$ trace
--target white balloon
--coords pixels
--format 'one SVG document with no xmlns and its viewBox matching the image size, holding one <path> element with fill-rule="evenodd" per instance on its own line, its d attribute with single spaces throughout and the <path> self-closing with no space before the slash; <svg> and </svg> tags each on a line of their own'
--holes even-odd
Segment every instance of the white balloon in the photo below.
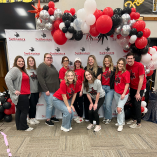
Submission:
<svg viewBox="0 0 157 157">
<path fill-rule="evenodd" d="M 70 26 L 74 27 L 74 24 L 72 23 L 70 23 Z"/>
<path fill-rule="evenodd" d="M 155 48 L 151 48 L 150 50 L 150 54 L 152 54 L 152 55 L 156 53 L 156 49 Z"/>
<path fill-rule="evenodd" d="M 147 103 L 145 101 L 141 101 L 141 105 L 142 107 L 146 107 Z"/>
<path fill-rule="evenodd" d="M 156 53 L 152 55 L 152 61 L 157 61 L 157 51 Z"/>
<path fill-rule="evenodd" d="M 85 21 L 86 17 L 87 17 L 87 13 L 83 7 L 81 10 L 80 8 L 77 12 L 77 18 L 82 19 L 80 20 Z"/>
<path fill-rule="evenodd" d="M 96 19 L 94 15 L 93 14 L 89 14 L 86 18 L 86 23 L 89 25 L 93 25 L 95 23 Z"/>
<path fill-rule="evenodd" d="M 84 22 L 81 27 L 82 32 L 85 33 L 89 33 L 90 27 L 89 25 L 86 24 L 88 23 Z"/>
<path fill-rule="evenodd" d="M 133 44 L 134 44 L 137 38 L 137 36 L 136 35 L 132 35 L 129 40 L 130 43 Z"/>
<path fill-rule="evenodd" d="M 68 32 L 66 33 L 65 34 L 65 35 L 67 39 L 71 39 L 73 36 L 73 34 Z"/>
<path fill-rule="evenodd" d="M 151 60 L 151 55 L 147 53 L 148 54 L 142 55 L 141 62 L 145 65 L 149 64 L 149 63 Z"/>
<path fill-rule="evenodd" d="M 148 110 L 145 106 L 144 109 L 143 113 L 147 113 L 148 111 Z"/>
<path fill-rule="evenodd" d="M 84 9 L 85 9 L 87 13 L 92 14 L 94 13 L 97 7 L 96 1 L 94 0 L 86 0 L 84 4 Z"/>
<path fill-rule="evenodd" d="M 60 30 L 62 30 L 63 27 L 65 27 L 65 23 L 63 22 L 62 21 L 59 25 Z"/>
<path fill-rule="evenodd" d="M 75 30 L 79 31 L 80 29 L 81 31 L 82 21 L 82 20 L 78 18 L 76 19 L 75 19 L 73 23 L 74 25 Z"/>
<path fill-rule="evenodd" d="M 157 61 L 150 61 L 148 65 L 147 66 L 148 69 L 153 70 L 157 69 Z"/>
</svg>

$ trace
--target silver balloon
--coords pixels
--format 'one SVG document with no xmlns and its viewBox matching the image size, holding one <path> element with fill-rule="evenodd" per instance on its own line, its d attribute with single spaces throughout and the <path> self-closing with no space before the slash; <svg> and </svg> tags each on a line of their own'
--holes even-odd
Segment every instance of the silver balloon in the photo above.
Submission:
<svg viewBox="0 0 157 157">
<path fill-rule="evenodd" d="M 53 29 L 53 25 L 49 22 L 45 24 L 45 28 L 48 30 L 52 30 Z"/>
<path fill-rule="evenodd" d="M 122 27 L 120 26 L 116 28 L 115 31 L 116 34 L 120 34 L 121 32 Z"/>
<path fill-rule="evenodd" d="M 50 23 L 53 23 L 55 20 L 55 18 L 52 14 L 50 17 Z"/>
<path fill-rule="evenodd" d="M 56 20 L 61 19 L 63 14 L 61 10 L 60 9 L 56 9 L 54 12 L 54 16 Z"/>
<path fill-rule="evenodd" d="M 148 74 L 150 73 L 150 69 L 146 69 L 145 73 Z"/>
<path fill-rule="evenodd" d="M 146 66 L 144 64 L 144 68 L 146 71 Z"/>
<path fill-rule="evenodd" d="M 131 30 L 131 29 L 130 25 L 123 25 L 121 32 L 121 35 L 124 36 L 124 37 L 129 35 Z"/>
<path fill-rule="evenodd" d="M 130 22 L 130 15 L 126 13 L 121 16 L 122 18 L 123 24 L 126 24 L 124 25 L 128 24 L 129 20 Z"/>
<path fill-rule="evenodd" d="M 36 22 L 38 28 L 39 27 L 40 27 L 41 22 L 42 21 L 38 18 Z"/>
<path fill-rule="evenodd" d="M 39 17 L 43 20 L 49 20 L 50 15 L 49 15 L 48 11 L 44 10 L 43 10 L 41 11 L 40 12 Z"/>
<path fill-rule="evenodd" d="M 129 24 L 131 28 L 133 25 L 133 24 L 137 21 L 133 19 L 132 21 L 131 19 Z"/>
<path fill-rule="evenodd" d="M 81 31 L 81 26 L 83 21 L 81 19 L 77 18 L 76 18 L 73 23 L 74 25 L 75 30 L 79 31 L 80 29 Z"/>
<path fill-rule="evenodd" d="M 130 46 L 131 45 L 127 44 L 123 47 L 124 50 L 129 51 L 130 50 Z"/>
</svg>

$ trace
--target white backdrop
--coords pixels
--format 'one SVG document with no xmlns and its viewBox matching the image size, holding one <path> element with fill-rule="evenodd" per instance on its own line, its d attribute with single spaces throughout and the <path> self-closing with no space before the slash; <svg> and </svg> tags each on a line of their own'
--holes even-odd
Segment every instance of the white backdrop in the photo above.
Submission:
<svg viewBox="0 0 157 157">
<path fill-rule="evenodd" d="M 117 61 L 120 57 L 125 57 L 125 54 L 122 49 L 112 38 L 108 37 L 108 40 L 104 39 L 104 43 L 102 45 L 102 41 L 98 42 L 98 39 L 96 38 L 95 37 L 93 41 L 86 40 L 86 36 L 80 41 L 73 41 L 69 40 L 63 45 L 57 45 L 53 40 L 53 38 L 50 31 L 28 30 L 5 30 L 6 34 L 7 43 L 8 49 L 8 56 L 10 64 L 10 69 L 13 65 L 14 59 L 17 55 L 20 55 L 24 57 L 26 63 L 28 55 L 29 56 L 33 56 L 36 60 L 37 66 L 42 62 L 43 62 L 45 52 L 46 53 L 51 53 L 53 57 L 53 64 L 59 72 L 59 70 L 62 67 L 61 62 L 61 58 L 64 56 L 68 56 L 68 57 L 70 61 L 70 68 L 73 68 L 73 64 L 76 57 L 80 57 L 82 61 L 84 68 L 87 64 L 87 59 L 89 55 L 95 55 L 96 58 L 99 66 L 102 66 L 103 59 L 106 54 L 110 54 L 112 58 L 115 65 Z M 43 94 L 39 100 L 37 107 L 37 113 L 36 118 L 39 119 L 45 119 L 46 107 Z M 113 101 L 112 109 L 113 111 L 113 116 L 115 116 L 116 115 L 115 110 L 115 101 Z M 57 109 L 56 111 L 56 116 L 61 119 L 62 115 Z M 102 107 L 99 111 L 100 116 L 102 117 L 103 115 Z"/>
</svg>

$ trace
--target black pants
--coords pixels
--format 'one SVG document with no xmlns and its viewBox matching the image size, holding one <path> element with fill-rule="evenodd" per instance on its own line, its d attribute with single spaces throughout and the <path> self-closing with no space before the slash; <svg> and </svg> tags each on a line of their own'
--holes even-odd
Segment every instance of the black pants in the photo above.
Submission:
<svg viewBox="0 0 157 157">
<path fill-rule="evenodd" d="M 137 90 L 136 90 L 132 88 L 130 88 L 130 94 L 132 105 L 132 116 L 133 120 L 137 120 L 137 124 L 141 123 L 141 100 L 139 101 L 137 101 L 135 97 Z M 141 98 L 143 95 L 144 90 L 141 90 L 140 93 Z"/>
<path fill-rule="evenodd" d="M 88 99 L 86 94 L 83 94 L 84 101 L 84 105 L 85 119 L 88 120 L 89 120 L 89 106 L 90 104 L 89 99 Z"/>
<path fill-rule="evenodd" d="M 74 104 L 75 109 L 79 117 L 83 117 L 83 96 L 80 97 L 79 95 L 80 93 L 79 91 L 76 96 L 76 98 Z"/>
<path fill-rule="evenodd" d="M 29 126 L 27 124 L 27 115 L 29 111 L 29 101 L 28 96 L 30 95 L 19 95 L 18 102 L 16 106 L 16 112 L 15 116 L 16 126 L 17 130 L 25 130 L 29 128 Z"/>
<path fill-rule="evenodd" d="M 39 97 L 39 93 L 31 93 L 31 96 L 29 100 L 29 106 L 30 104 L 29 113 L 29 118 L 35 118 L 36 114 L 36 107 Z"/>
<path fill-rule="evenodd" d="M 98 105 L 96 110 L 93 110 L 93 107 L 92 110 L 89 110 L 89 120 L 91 124 L 93 124 L 93 120 L 97 121 L 96 122 L 96 125 L 99 125 L 99 117 L 98 112 L 99 108 L 103 105 L 105 99 L 105 95 L 103 98 L 99 98 Z M 95 104 L 95 100 L 93 99 L 92 98 L 93 104 Z"/>
</svg>

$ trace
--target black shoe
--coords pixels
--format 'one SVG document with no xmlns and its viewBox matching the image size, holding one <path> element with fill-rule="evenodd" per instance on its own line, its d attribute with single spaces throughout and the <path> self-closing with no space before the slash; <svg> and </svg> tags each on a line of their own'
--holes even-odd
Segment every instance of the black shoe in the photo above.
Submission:
<svg viewBox="0 0 157 157">
<path fill-rule="evenodd" d="M 54 124 L 50 119 L 49 121 L 45 121 L 45 125 L 46 124 L 50 126 L 54 126 Z"/>
<path fill-rule="evenodd" d="M 55 117 L 51 117 L 51 121 L 56 122 L 60 122 L 58 121 L 60 120 Z"/>
</svg>

